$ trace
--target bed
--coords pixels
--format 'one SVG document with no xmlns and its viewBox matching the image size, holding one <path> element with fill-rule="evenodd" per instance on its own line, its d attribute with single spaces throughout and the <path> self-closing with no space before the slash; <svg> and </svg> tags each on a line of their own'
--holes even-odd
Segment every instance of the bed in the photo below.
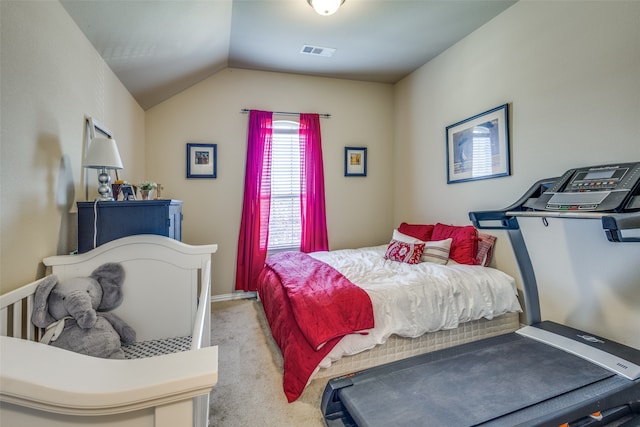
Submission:
<svg viewBox="0 0 640 427">
<path fill-rule="evenodd" d="M 153 235 L 135 235 L 112 241 L 83 254 L 51 257 L 42 260 L 49 271 L 60 279 L 89 275 L 95 268 L 106 262 L 119 262 L 125 269 L 124 300 L 114 312 L 136 330 L 137 342 L 125 348 L 126 360 L 111 360 L 88 356 L 39 343 L 43 331 L 30 323 L 35 290 L 43 278 L 0 296 L 0 335 L 2 354 L 0 365 L 0 425 L 52 426 L 97 424 L 115 426 L 207 426 L 209 393 L 217 381 L 217 347 L 210 345 L 210 295 L 211 259 L 218 245 L 188 245 L 166 237 Z"/>
<path fill-rule="evenodd" d="M 271 333 L 283 356 L 283 389 L 289 402 L 297 400 L 312 379 L 333 377 L 423 353 L 514 331 L 518 328 L 520 307 L 515 281 L 511 276 L 489 266 L 495 237 L 477 232 L 473 226 L 427 225 L 401 223 L 388 244 L 370 247 L 303 254 L 296 252 L 277 253 L 268 257 L 258 279 L 258 293 Z"/>
</svg>

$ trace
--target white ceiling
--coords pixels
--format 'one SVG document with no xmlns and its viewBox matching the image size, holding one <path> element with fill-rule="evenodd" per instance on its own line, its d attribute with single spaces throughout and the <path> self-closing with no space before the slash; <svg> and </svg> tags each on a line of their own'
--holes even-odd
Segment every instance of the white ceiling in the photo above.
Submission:
<svg viewBox="0 0 640 427">
<path fill-rule="evenodd" d="M 227 67 L 283 72 L 378 82 L 395 83 L 514 4 L 517 0 L 347 0 L 333 16 L 320 16 L 303 0 L 60 0 L 63 6 L 125 86 L 145 110 Z M 337 49 L 332 57 L 311 56 L 300 53 L 304 44 Z"/>
</svg>

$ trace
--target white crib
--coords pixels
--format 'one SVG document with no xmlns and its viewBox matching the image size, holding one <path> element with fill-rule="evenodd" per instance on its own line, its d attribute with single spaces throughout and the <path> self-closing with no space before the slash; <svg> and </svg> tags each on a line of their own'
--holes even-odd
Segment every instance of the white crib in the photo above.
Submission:
<svg viewBox="0 0 640 427">
<path fill-rule="evenodd" d="M 110 242 L 83 254 L 45 258 L 43 262 L 60 280 L 76 276 L 87 276 L 97 267 L 106 262 L 121 262 L 126 275 L 123 287 L 124 301 L 114 312 L 137 332 L 137 348 L 179 337 L 175 341 L 190 343 L 185 350 L 146 358 L 114 360 L 91 357 L 36 342 L 43 332 L 31 324 L 34 292 L 40 280 L 0 296 L 0 426 L 61 426 L 98 424 L 102 426 L 147 426 L 162 427 L 191 426 L 204 427 L 208 425 L 209 393 L 217 381 L 218 347 L 210 347 L 210 313 L 211 257 L 218 245 L 188 245 L 165 237 L 152 235 L 135 235 Z"/>
</svg>

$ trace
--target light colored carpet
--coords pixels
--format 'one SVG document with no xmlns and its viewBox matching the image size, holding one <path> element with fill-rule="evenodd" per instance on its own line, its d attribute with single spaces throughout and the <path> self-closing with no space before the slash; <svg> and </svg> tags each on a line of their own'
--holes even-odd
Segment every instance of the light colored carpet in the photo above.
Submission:
<svg viewBox="0 0 640 427">
<path fill-rule="evenodd" d="M 210 414 L 210 426 L 219 427 L 243 427 L 250 426 L 271 427 L 320 427 L 325 425 L 320 410 L 320 399 L 327 381 L 318 380 L 311 383 L 300 398 L 291 404 L 287 402 L 282 386 L 282 357 L 271 335 L 259 302 L 254 299 L 212 303 L 212 345 L 217 345 L 219 353 L 219 373 L 218 382 L 211 393 Z"/>
</svg>

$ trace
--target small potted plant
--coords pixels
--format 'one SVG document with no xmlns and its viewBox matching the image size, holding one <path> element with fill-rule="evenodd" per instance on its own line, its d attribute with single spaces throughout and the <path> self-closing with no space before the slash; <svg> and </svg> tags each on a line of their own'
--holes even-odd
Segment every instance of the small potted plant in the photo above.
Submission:
<svg viewBox="0 0 640 427">
<path fill-rule="evenodd" d="M 151 200 L 153 191 L 157 186 L 158 185 L 154 182 L 150 181 L 144 181 L 138 184 L 138 188 L 140 189 L 141 195 L 143 200 Z"/>
</svg>

